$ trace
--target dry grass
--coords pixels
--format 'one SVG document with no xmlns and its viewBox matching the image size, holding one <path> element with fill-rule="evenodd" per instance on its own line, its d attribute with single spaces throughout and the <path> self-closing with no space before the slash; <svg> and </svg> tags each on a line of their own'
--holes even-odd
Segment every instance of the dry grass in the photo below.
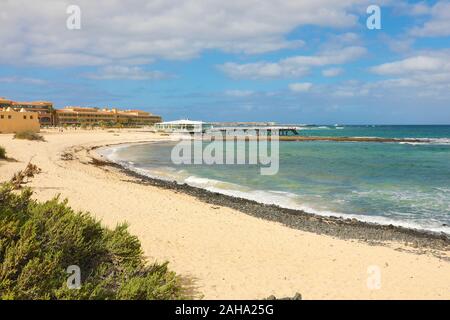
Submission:
<svg viewBox="0 0 450 320">
<path fill-rule="evenodd" d="M 44 137 L 41 135 L 37 133 L 30 131 L 22 131 L 24 132 L 19 132 L 14 135 L 14 138 L 17 139 L 21 139 L 33 141 L 45 141 Z"/>
</svg>

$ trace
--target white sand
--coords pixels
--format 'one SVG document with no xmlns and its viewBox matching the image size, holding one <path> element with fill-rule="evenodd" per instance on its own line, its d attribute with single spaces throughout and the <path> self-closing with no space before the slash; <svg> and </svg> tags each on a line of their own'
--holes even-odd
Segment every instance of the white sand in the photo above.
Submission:
<svg viewBox="0 0 450 320">
<path fill-rule="evenodd" d="M 297 291 L 306 299 L 391 299 L 395 298 L 418 299 L 450 299 L 450 262 L 435 257 L 429 252 L 421 255 L 397 250 L 406 248 L 401 244 L 393 243 L 388 246 L 372 246 L 362 242 L 342 240 L 288 228 L 279 224 L 255 218 L 223 206 L 217 209 L 188 195 L 137 184 L 130 178 L 114 170 L 98 168 L 84 163 L 88 160 L 85 150 L 76 154 L 81 158 L 73 161 L 62 161 L 60 156 L 63 151 L 74 146 L 89 146 L 162 139 L 157 134 L 123 130 L 118 133 L 98 131 L 43 133 L 48 142 L 37 142 L 13 140 L 11 135 L 0 135 L 0 145 L 6 148 L 9 156 L 20 161 L 16 162 L 0 161 L 0 181 L 8 180 L 15 171 L 22 170 L 30 159 L 44 170 L 29 183 L 34 189 L 36 198 L 43 200 L 51 198 L 58 193 L 69 199 L 70 205 L 77 209 L 89 211 L 107 225 L 113 227 L 120 222 L 127 221 L 130 225 L 130 231 L 139 237 L 149 260 L 170 261 L 171 268 L 183 275 L 193 278 L 198 289 L 206 299 L 243 299 L 264 298 L 272 294 L 278 297 L 293 296 Z M 367 285 L 369 266 L 377 266 L 381 273 L 381 289 L 369 289 Z"/>
</svg>

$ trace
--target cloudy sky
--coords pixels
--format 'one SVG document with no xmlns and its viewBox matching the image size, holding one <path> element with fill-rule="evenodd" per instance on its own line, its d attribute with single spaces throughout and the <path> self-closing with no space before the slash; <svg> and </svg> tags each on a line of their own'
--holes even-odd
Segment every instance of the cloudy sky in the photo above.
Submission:
<svg viewBox="0 0 450 320">
<path fill-rule="evenodd" d="M 96 0 L 0 0 L 0 95 L 15 100 L 52 100 L 58 108 L 68 105 L 97 106 L 115 106 L 125 108 L 141 108 L 163 116 L 167 120 L 186 117 L 204 120 L 276 121 L 284 123 L 411 124 L 450 124 L 450 0 L 435 1 L 297 0 Z M 366 25 L 368 5 L 379 5 L 381 9 L 381 30 L 369 30 Z M 67 29 L 67 7 L 77 5 L 81 10 L 81 29 Z"/>
</svg>

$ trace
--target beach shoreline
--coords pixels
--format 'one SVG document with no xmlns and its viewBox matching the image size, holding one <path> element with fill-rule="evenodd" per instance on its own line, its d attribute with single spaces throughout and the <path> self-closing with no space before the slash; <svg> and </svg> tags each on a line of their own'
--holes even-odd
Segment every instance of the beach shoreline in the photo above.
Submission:
<svg viewBox="0 0 450 320">
<path fill-rule="evenodd" d="M 251 216 L 280 223 L 291 228 L 336 237 L 342 239 L 355 239 L 374 244 L 392 241 L 399 241 L 415 248 L 421 247 L 446 251 L 450 249 L 450 235 L 442 232 L 437 232 L 423 229 L 419 229 L 369 222 L 357 219 L 332 216 L 325 216 L 296 209 L 285 208 L 274 204 L 266 204 L 252 200 L 211 191 L 175 181 L 170 181 L 148 176 L 140 173 L 108 159 L 97 152 L 98 149 L 108 147 L 121 147 L 130 143 L 96 146 L 86 150 L 92 158 L 91 165 L 117 169 L 127 176 L 138 179 L 137 183 L 185 193 L 209 204 L 229 207 Z M 153 141 L 140 143 L 152 143 Z"/>
<path fill-rule="evenodd" d="M 126 220 L 132 233 L 140 239 L 144 253 L 150 261 L 169 261 L 171 268 L 179 274 L 192 280 L 200 297 L 207 299 L 262 299 L 272 295 L 279 297 L 293 296 L 297 291 L 306 299 L 450 299 L 450 269 L 448 241 L 431 234 L 387 227 L 380 233 L 380 227 L 355 222 L 285 211 L 275 207 L 210 193 L 205 190 L 181 185 L 163 185 L 162 181 L 145 179 L 93 155 L 99 146 L 139 142 L 160 141 L 168 138 L 154 133 L 133 130 L 93 131 L 43 132 L 47 142 L 16 141 L 9 135 L 0 135 L 0 145 L 5 147 L 9 156 L 17 160 L 0 163 L 0 180 L 5 181 L 31 161 L 43 170 L 29 182 L 37 200 L 48 200 L 60 194 L 61 199 L 67 198 L 70 206 L 77 210 L 87 211 L 111 228 Z M 368 268 L 378 267 L 382 276 L 382 287 L 374 290 L 367 286 Z"/>
</svg>

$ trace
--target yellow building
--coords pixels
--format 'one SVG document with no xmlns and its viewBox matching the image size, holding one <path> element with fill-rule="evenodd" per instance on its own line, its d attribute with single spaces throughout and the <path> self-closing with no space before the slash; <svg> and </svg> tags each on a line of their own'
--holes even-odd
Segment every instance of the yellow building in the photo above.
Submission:
<svg viewBox="0 0 450 320">
<path fill-rule="evenodd" d="M 121 124 L 138 125 L 152 125 L 161 122 L 162 118 L 160 116 L 154 115 L 148 112 L 137 110 L 127 110 L 123 111 L 116 109 L 111 109 L 116 115 L 116 121 Z"/>
<path fill-rule="evenodd" d="M 0 133 L 16 133 L 26 131 L 39 132 L 40 126 L 37 112 L 29 112 L 24 109 L 17 111 L 10 107 L 6 108 L 0 108 Z"/>
<path fill-rule="evenodd" d="M 25 102 L 18 102 L 10 100 L 0 97 L 0 108 L 6 109 L 6 108 L 10 107 L 17 111 L 23 109 L 26 111 L 37 112 L 38 114 L 39 121 L 41 125 L 54 125 L 54 111 L 52 102 L 43 101 Z"/>
<path fill-rule="evenodd" d="M 25 102 L 17 102 L 0 97 L 0 109 L 10 108 L 15 111 L 23 110 L 36 113 L 41 126 L 45 125 L 49 126 L 58 125 L 79 125 L 83 124 L 92 125 L 98 125 L 102 123 L 109 125 L 115 125 L 120 124 L 126 126 L 137 126 L 152 125 L 162 121 L 161 117 L 152 114 L 148 112 L 137 110 L 122 110 L 115 108 L 110 109 L 106 108 L 97 108 L 73 106 L 58 110 L 55 110 L 52 102 L 43 101 Z"/>
<path fill-rule="evenodd" d="M 151 114 L 152 113 L 136 110 L 129 110 L 123 111 L 115 108 L 111 109 L 103 108 L 104 109 L 81 107 L 67 107 L 56 111 L 56 123 L 59 125 L 79 125 L 84 124 L 93 125 L 97 125 L 101 123 L 110 124 L 121 124 L 133 126 L 148 125 L 153 125 L 154 123 L 161 122 L 161 117 Z"/>
<path fill-rule="evenodd" d="M 0 108 L 5 108 L 12 107 L 12 105 L 13 101 L 6 99 L 2 97 L 0 97 Z"/>
<path fill-rule="evenodd" d="M 32 102 L 13 102 L 12 107 L 17 110 L 25 109 L 27 111 L 34 112 L 38 112 L 39 121 L 41 125 L 54 125 L 54 111 L 52 102 L 44 101 L 36 101 Z"/>
<path fill-rule="evenodd" d="M 115 120 L 114 114 L 104 109 L 100 110 L 96 108 L 78 107 L 67 107 L 63 109 L 56 110 L 56 121 L 58 125 L 69 125 L 92 124 L 97 124 L 101 122 L 109 123 L 110 122 L 114 122 Z"/>
</svg>

